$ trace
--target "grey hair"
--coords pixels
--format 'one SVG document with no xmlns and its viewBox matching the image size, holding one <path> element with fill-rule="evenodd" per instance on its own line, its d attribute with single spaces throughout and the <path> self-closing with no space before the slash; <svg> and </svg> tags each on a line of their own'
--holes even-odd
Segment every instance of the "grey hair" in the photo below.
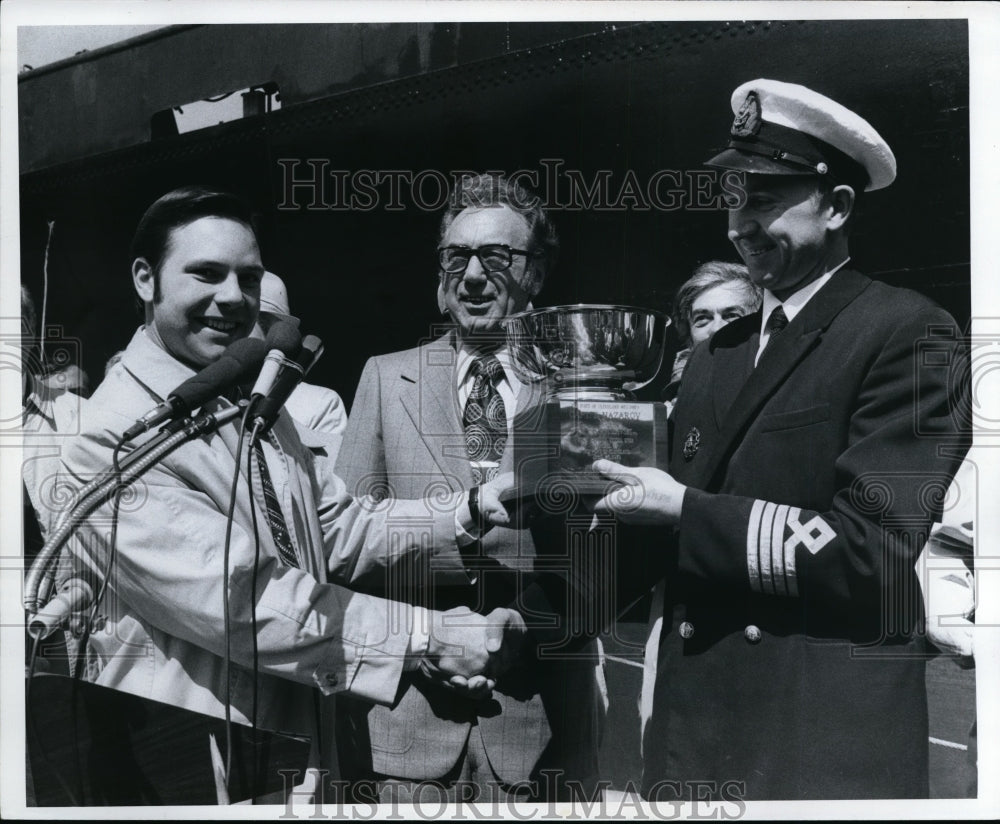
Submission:
<svg viewBox="0 0 1000 824">
<path fill-rule="evenodd" d="M 513 179 L 498 175 L 482 174 L 462 177 L 450 195 L 448 205 L 442 216 L 439 237 L 440 243 L 455 219 L 464 209 L 494 207 L 503 205 L 522 216 L 527 222 L 529 229 L 528 251 L 534 253 L 534 257 L 528 261 L 532 278 L 523 288 L 532 296 L 537 295 L 558 256 L 559 240 L 554 226 L 542 207 L 540 198 L 530 192 Z"/>
<path fill-rule="evenodd" d="M 748 314 L 758 309 L 762 302 L 762 289 L 751 281 L 747 267 L 743 264 L 720 261 L 709 261 L 698 266 L 690 278 L 681 285 L 676 294 L 673 311 L 673 319 L 678 336 L 685 345 L 690 345 L 690 311 L 695 299 L 704 292 L 719 285 L 730 283 L 736 283 L 744 287 L 745 300 L 742 306 Z"/>
</svg>

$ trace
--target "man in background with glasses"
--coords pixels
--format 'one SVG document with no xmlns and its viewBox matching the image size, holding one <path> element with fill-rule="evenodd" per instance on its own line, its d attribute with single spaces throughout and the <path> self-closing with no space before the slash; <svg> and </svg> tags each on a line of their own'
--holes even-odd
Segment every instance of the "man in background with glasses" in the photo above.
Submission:
<svg viewBox="0 0 1000 824">
<path fill-rule="evenodd" d="M 503 177 L 483 175 L 461 179 L 443 216 L 438 251 L 437 306 L 453 325 L 445 335 L 413 349 L 370 358 L 361 377 L 336 468 L 352 492 L 404 499 L 440 491 L 472 489 L 495 476 L 510 442 L 511 428 L 522 387 L 511 366 L 501 321 L 531 306 L 555 260 L 559 240 L 537 197 Z M 455 695 L 414 673 L 404 684 L 394 707 L 346 701 L 339 710 L 338 743 L 343 776 L 376 781 L 381 800 L 443 799 L 564 798 L 578 786 L 590 795 L 597 780 L 597 732 L 603 716 L 602 682 L 593 658 L 537 661 L 528 643 L 522 659 L 497 686 L 491 700 L 478 702 Z M 494 530 L 465 554 L 476 584 L 463 588 L 434 586 L 432 581 L 400 582 L 398 591 L 384 594 L 423 605 L 466 605 L 479 612 L 517 603 L 529 606 L 539 591 L 532 584 L 536 550 L 528 530 Z"/>
</svg>

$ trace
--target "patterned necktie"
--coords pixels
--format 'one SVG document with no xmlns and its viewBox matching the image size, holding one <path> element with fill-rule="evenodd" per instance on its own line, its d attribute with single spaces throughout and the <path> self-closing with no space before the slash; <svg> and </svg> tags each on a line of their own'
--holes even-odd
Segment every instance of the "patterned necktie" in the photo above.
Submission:
<svg viewBox="0 0 1000 824">
<path fill-rule="evenodd" d="M 500 459 L 504 451 L 507 435 L 507 418 L 504 404 L 496 385 L 504 375 L 502 367 L 495 355 L 490 354 L 476 359 L 470 369 L 472 385 L 463 416 L 467 450 L 475 485 L 481 484 L 493 479 L 498 473 Z"/>
<path fill-rule="evenodd" d="M 769 340 L 774 338 L 784 330 L 789 322 L 782 305 L 778 304 L 770 315 L 765 328 L 770 336 Z"/>
<path fill-rule="evenodd" d="M 782 306 L 779 303 L 772 311 L 765 325 L 765 330 L 768 334 L 768 341 L 764 348 L 766 350 L 782 332 L 785 329 L 789 322 Z"/>
<path fill-rule="evenodd" d="M 299 567 L 300 565 L 288 531 L 265 459 L 261 441 L 257 440 L 254 446 L 254 452 L 261 480 L 266 509 L 266 518 L 270 528 L 272 536 L 282 559 L 288 566 Z"/>
</svg>

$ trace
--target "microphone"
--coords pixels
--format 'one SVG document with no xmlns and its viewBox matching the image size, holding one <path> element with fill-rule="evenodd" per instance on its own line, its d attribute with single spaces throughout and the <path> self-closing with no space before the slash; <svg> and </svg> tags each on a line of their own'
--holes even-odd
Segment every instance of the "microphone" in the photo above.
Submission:
<svg viewBox="0 0 1000 824">
<path fill-rule="evenodd" d="M 287 362 L 275 381 L 274 385 L 267 395 L 257 400 L 253 413 L 254 424 L 261 433 L 266 432 L 273 424 L 285 402 L 323 352 L 323 344 L 317 336 L 308 335 L 303 339 L 300 353 L 292 360 Z"/>
<path fill-rule="evenodd" d="M 96 508 L 109 500 L 116 492 L 129 486 L 166 455 L 193 437 L 209 433 L 242 414 L 242 406 L 225 406 L 213 412 L 182 420 L 179 425 L 169 424 L 146 443 L 126 456 L 121 465 L 121 473 L 112 473 L 110 469 L 78 491 L 59 517 L 49 535 L 43 548 L 39 551 L 25 577 L 23 605 L 26 611 L 33 614 L 47 598 L 55 572 L 53 564 L 60 549 L 78 527 Z"/>
<path fill-rule="evenodd" d="M 301 348 L 302 338 L 295 323 L 287 321 L 277 321 L 268 331 L 265 342 L 265 347 L 269 350 L 260 373 L 251 391 L 251 397 L 267 395 L 272 389 L 279 374 L 290 358 L 294 358 Z"/>
<path fill-rule="evenodd" d="M 218 359 L 178 386 L 164 401 L 141 417 L 123 433 L 122 440 L 128 441 L 164 421 L 185 415 L 234 385 L 249 378 L 263 361 L 266 348 L 265 342 L 252 338 L 245 338 L 232 343 Z"/>
<path fill-rule="evenodd" d="M 93 600 L 93 591 L 89 583 L 78 577 L 73 577 L 64 582 L 57 595 L 36 614 L 31 616 L 26 629 L 32 638 L 38 640 L 48 637 L 73 613 L 86 608 Z"/>
</svg>

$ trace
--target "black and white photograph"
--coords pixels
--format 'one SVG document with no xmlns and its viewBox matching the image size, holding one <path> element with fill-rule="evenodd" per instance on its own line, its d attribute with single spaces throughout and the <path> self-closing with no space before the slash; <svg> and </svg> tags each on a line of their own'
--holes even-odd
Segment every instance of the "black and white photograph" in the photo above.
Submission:
<svg viewBox="0 0 1000 824">
<path fill-rule="evenodd" d="M 1000 267 L 997 247 L 999 12 L 991 3 L 685 2 L 220 2 L 9 0 L 0 7 L 0 537 L 0 815 L 6 818 L 520 819 L 990 818 L 1000 817 L 1000 514 Z"/>
</svg>

